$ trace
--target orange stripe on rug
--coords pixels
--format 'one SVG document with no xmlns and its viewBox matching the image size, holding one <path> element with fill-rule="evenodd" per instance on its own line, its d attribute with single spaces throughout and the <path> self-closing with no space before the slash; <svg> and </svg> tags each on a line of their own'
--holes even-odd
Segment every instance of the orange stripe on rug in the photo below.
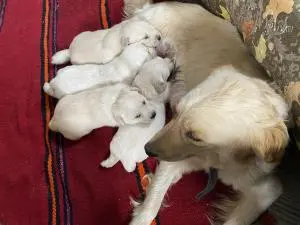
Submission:
<svg viewBox="0 0 300 225">
<path fill-rule="evenodd" d="M 51 209 L 52 207 L 52 225 L 56 225 L 56 219 L 57 213 L 56 204 L 56 197 L 54 180 L 53 173 L 53 161 L 51 145 L 49 139 L 49 129 L 48 125 L 50 120 L 51 115 L 50 106 L 50 100 L 48 95 L 44 93 L 45 97 L 45 112 L 46 116 L 45 120 L 46 124 L 45 129 L 45 140 L 47 148 L 49 155 L 47 163 L 50 193 L 52 202 Z M 44 78 L 45 82 L 49 82 L 49 51 L 48 47 L 49 25 L 49 0 L 45 0 L 45 16 L 44 37 L 43 41 L 44 61 Z"/>
<path fill-rule="evenodd" d="M 147 175 L 145 171 L 145 169 L 143 163 L 138 163 L 137 168 L 138 166 L 138 172 L 141 182 L 140 180 L 142 188 L 145 193 L 149 185 L 149 181 L 146 176 Z M 151 224 L 151 225 L 155 225 L 157 224 L 155 220 L 153 220 Z"/>
<path fill-rule="evenodd" d="M 100 0 L 100 6 L 101 18 L 103 26 L 103 29 L 105 29 L 109 28 L 107 15 L 106 14 L 106 0 Z"/>
</svg>

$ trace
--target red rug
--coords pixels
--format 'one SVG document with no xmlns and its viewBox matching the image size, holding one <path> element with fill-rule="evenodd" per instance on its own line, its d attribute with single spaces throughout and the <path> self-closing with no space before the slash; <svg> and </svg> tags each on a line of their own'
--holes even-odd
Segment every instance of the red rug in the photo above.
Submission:
<svg viewBox="0 0 300 225">
<path fill-rule="evenodd" d="M 105 225 L 127 225 L 130 219 L 131 207 L 129 201 L 129 195 L 137 197 L 145 192 L 141 180 L 143 175 L 153 169 L 155 162 L 150 160 L 145 163 L 139 165 L 137 170 L 131 174 L 126 173 L 120 164 L 111 169 L 98 169 L 98 164 L 108 156 L 110 141 L 115 130 L 108 128 L 100 129 L 78 142 L 70 142 L 62 139 L 60 135 L 49 132 L 47 125 L 53 110 L 54 101 L 44 94 L 41 88 L 44 82 L 54 76 L 56 68 L 49 64 L 49 60 L 54 52 L 58 49 L 66 48 L 74 36 L 82 31 L 106 28 L 120 21 L 122 9 L 122 0 L 63 0 L 22 1 L 16 0 L 0 0 L 0 84 L 2 96 L 0 100 L 0 187 L 0 225 L 44 225 L 67 224 L 90 225 L 98 224 Z M 210 213 L 209 203 L 216 193 L 212 193 L 199 202 L 194 201 L 195 195 L 204 187 L 207 178 L 204 174 L 200 173 L 184 177 L 169 193 L 167 200 L 169 207 L 162 210 L 153 224 L 172 225 L 209 225 L 206 215 Z"/>
</svg>

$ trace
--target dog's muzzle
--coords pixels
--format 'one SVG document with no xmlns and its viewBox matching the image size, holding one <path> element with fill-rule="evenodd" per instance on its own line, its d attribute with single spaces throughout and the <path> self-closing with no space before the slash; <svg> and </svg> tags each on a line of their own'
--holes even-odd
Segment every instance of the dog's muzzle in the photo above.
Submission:
<svg viewBox="0 0 300 225">
<path fill-rule="evenodd" d="M 151 148 L 149 143 L 147 143 L 144 148 L 145 148 L 145 151 L 148 156 L 153 157 L 157 157 L 158 155 L 158 154 L 151 151 Z"/>
</svg>

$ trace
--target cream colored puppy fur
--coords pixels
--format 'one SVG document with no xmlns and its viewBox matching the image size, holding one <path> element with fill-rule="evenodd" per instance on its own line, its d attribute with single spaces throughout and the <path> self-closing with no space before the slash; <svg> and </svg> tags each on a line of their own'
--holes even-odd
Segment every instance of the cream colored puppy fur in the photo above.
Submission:
<svg viewBox="0 0 300 225">
<path fill-rule="evenodd" d="M 93 32 L 90 31 L 84 32 L 75 37 L 69 48 L 58 52 L 52 57 L 52 64 L 62 64 L 71 61 L 72 64 L 104 64 L 112 60 L 128 45 L 142 41 L 147 47 L 156 47 L 159 43 L 161 39 L 160 32 L 153 28 L 153 26 L 147 22 L 136 18 L 124 21 L 116 25 L 109 29 L 95 31 Z"/>
<path fill-rule="evenodd" d="M 149 99 L 158 100 L 162 94 L 163 96 L 165 91 L 169 88 L 167 80 L 175 66 L 173 61 L 171 59 L 167 58 L 156 57 L 156 58 L 146 62 L 141 68 L 134 80 L 132 85 L 138 87 L 144 96 Z M 161 101 L 165 101 L 162 98 Z"/>
<path fill-rule="evenodd" d="M 156 56 L 156 52 L 154 48 L 148 47 L 141 43 L 136 43 L 126 47 L 120 55 L 110 62 L 106 64 L 102 65 L 93 64 L 79 65 L 74 65 L 68 66 L 58 70 L 57 75 L 48 83 L 44 83 L 44 91 L 48 94 L 52 96 L 57 98 L 61 98 L 67 94 L 71 94 L 88 89 L 97 85 L 102 85 L 126 81 L 131 83 L 140 68 L 146 61 L 151 59 Z"/>
<path fill-rule="evenodd" d="M 150 125 L 139 124 L 122 126 L 118 130 L 110 144 L 110 154 L 109 158 L 100 163 L 102 167 L 110 168 L 120 161 L 127 172 L 133 172 L 137 163 L 144 161 L 148 157 L 145 152 L 144 146 L 165 124 L 165 108 L 164 103 L 167 101 L 169 92 L 169 85 L 167 80 L 174 68 L 174 64 L 171 59 L 156 57 L 143 65 L 138 74 L 133 81 L 133 85 L 138 88 L 140 93 L 141 93 L 148 99 L 152 101 L 156 108 L 156 116 Z"/>
<path fill-rule="evenodd" d="M 224 225 L 249 225 L 281 194 L 281 187 L 277 180 L 271 175 L 278 162 L 288 141 L 288 134 L 284 124 L 285 116 L 288 110 L 284 102 L 264 81 L 253 79 L 255 77 L 264 80 L 268 79 L 257 63 L 249 54 L 235 28 L 228 22 L 213 15 L 199 5 L 175 2 L 168 2 L 147 5 L 151 1 L 145 0 L 125 0 L 124 10 L 128 17 L 138 16 L 146 20 L 162 33 L 162 37 L 175 47 L 176 62 L 181 69 L 172 85 L 170 97 L 172 108 L 176 108 L 177 103 L 180 102 L 177 113 L 173 121 L 163 128 L 149 143 L 147 147 L 149 154 L 155 155 L 162 159 L 169 159 L 175 162 L 162 161 L 158 168 L 142 205 L 135 209 L 131 225 L 149 225 L 156 216 L 165 195 L 171 184 L 179 180 L 184 173 L 214 167 L 219 168 L 219 176 L 226 184 L 232 184 L 234 188 L 241 192 L 242 196 L 225 218 Z M 203 86 L 201 84 L 216 68 L 228 64 L 232 65 L 241 73 L 233 72 L 233 77 L 229 76 L 221 83 L 222 76 L 218 75 Z M 206 151 L 207 155 L 199 155 L 180 160 L 189 155 L 179 151 L 185 149 L 185 145 L 201 151 L 201 138 L 211 144 L 216 144 L 221 147 Z M 193 132 L 189 132 L 188 128 L 193 128 L 204 135 L 197 138 Z M 229 74 L 224 67 L 219 73 Z M 236 156 L 232 155 L 233 150 L 240 150 Z M 210 104 L 215 96 L 219 96 L 214 103 Z M 246 79 L 242 74 L 253 78 Z M 242 106 L 246 99 L 247 107 Z M 190 93 L 180 100 L 186 92 Z M 178 151 L 173 153 L 174 145 Z M 179 134 L 180 129 L 186 133 Z"/>
<path fill-rule="evenodd" d="M 100 166 L 108 168 L 113 167 L 116 163 L 120 161 L 127 172 L 132 172 L 136 167 L 136 163 L 142 162 L 148 157 L 145 152 L 144 145 L 165 125 L 165 108 L 164 103 L 168 100 L 169 86 L 167 80 L 174 68 L 174 64 L 171 59 L 157 57 L 144 64 L 133 82 L 133 85 L 138 88 L 140 93 L 141 93 L 148 99 L 152 101 L 156 108 L 156 116 L 150 125 L 139 124 L 133 125 L 127 125 L 120 127 L 110 143 L 110 157 L 102 162 Z"/>
<path fill-rule="evenodd" d="M 101 166 L 108 168 L 112 167 L 120 161 L 127 172 L 132 172 L 136 169 L 136 164 L 145 160 L 148 156 L 146 155 L 144 147 L 147 142 L 153 138 L 156 133 L 164 126 L 165 122 L 165 108 L 164 103 L 160 102 L 153 102 L 156 112 L 156 116 L 150 124 L 151 125 L 141 124 L 129 125 L 125 125 L 119 128 L 117 132 L 114 136 L 110 144 L 110 154 L 109 158 L 101 162 Z"/>
<path fill-rule="evenodd" d="M 152 103 L 147 101 L 143 95 L 139 94 L 136 88 L 133 88 L 121 83 L 113 85 L 89 90 L 72 95 L 68 95 L 58 101 L 52 118 L 49 124 L 50 129 L 61 133 L 66 138 L 72 140 L 77 140 L 91 132 L 94 129 L 106 126 L 114 127 L 129 124 L 143 123 L 148 124 L 154 119 L 156 114 L 155 107 Z"/>
</svg>

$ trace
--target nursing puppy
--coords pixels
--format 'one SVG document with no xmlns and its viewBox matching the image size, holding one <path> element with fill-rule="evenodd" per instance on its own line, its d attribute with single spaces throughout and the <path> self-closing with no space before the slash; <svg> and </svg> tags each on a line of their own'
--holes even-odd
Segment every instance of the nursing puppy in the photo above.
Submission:
<svg viewBox="0 0 300 225">
<path fill-rule="evenodd" d="M 136 163 L 142 162 L 148 157 L 145 152 L 144 145 L 165 125 L 165 107 L 164 103 L 168 100 L 169 90 L 169 85 L 167 80 L 174 67 L 174 64 L 170 59 L 157 57 L 149 61 L 144 64 L 132 84 L 137 87 L 142 94 L 156 106 L 156 116 L 150 125 L 141 124 L 127 125 L 120 127 L 110 143 L 110 154 L 109 158 L 101 162 L 102 167 L 110 168 L 120 161 L 127 172 L 132 172 L 136 167 Z"/>
<path fill-rule="evenodd" d="M 174 63 L 170 58 L 165 58 L 157 57 L 151 60 L 150 60 L 143 65 L 134 80 L 132 85 L 138 87 L 142 93 L 146 98 L 156 100 L 160 99 L 160 101 L 165 101 L 168 96 L 169 88 L 169 84 L 167 81 L 171 73 L 174 68 Z"/>
<path fill-rule="evenodd" d="M 133 19 L 123 21 L 109 29 L 95 31 L 93 32 L 90 31 L 84 32 L 75 37 L 69 48 L 58 52 L 52 57 L 52 64 L 62 64 L 71 61 L 72 64 L 104 64 L 114 59 L 126 46 L 134 43 L 141 42 L 149 47 L 156 47 L 159 43 L 161 39 L 160 32 L 153 28 L 153 26 L 147 22 L 142 20 L 133 18 Z"/>
<path fill-rule="evenodd" d="M 158 212 L 164 197 L 171 184 L 177 182 L 184 173 L 212 168 L 218 169 L 218 176 L 221 181 L 231 186 L 240 193 L 240 199 L 234 203 L 229 213 L 225 218 L 224 225 L 249 225 L 280 196 L 282 191 L 281 186 L 272 173 L 273 169 L 277 166 L 283 155 L 289 139 L 287 129 L 284 123 L 287 116 L 288 108 L 283 99 L 272 90 L 267 83 L 261 80 L 245 76 L 229 65 L 216 70 L 212 75 L 183 97 L 177 106 L 176 115 L 145 147 L 147 155 L 157 157 L 162 160 L 156 172 L 148 191 L 145 201 L 135 209 L 131 225 L 149 225 Z"/>
<path fill-rule="evenodd" d="M 182 3 L 173 1 L 154 4 L 149 4 L 152 0 L 124 0 L 124 11 L 128 18 L 141 18 L 148 22 L 161 33 L 162 39 L 170 44 L 174 50 L 177 66 L 179 66 L 180 70 L 172 84 L 170 101 L 173 108 L 182 96 L 188 91 L 195 87 L 204 80 L 216 68 L 221 66 L 230 64 L 242 72 L 251 76 L 266 79 L 265 75 L 258 63 L 252 58 L 241 40 L 239 35 L 235 27 L 231 23 L 213 15 L 202 7 L 196 4 Z"/>
<path fill-rule="evenodd" d="M 126 124 L 135 124 L 139 123 L 150 124 L 155 117 L 156 113 L 154 105 L 147 101 L 143 95 L 139 94 L 136 88 L 133 88 L 121 83 L 113 85 L 89 90 L 72 95 L 68 95 L 58 101 L 52 118 L 49 124 L 49 128 L 53 131 L 59 132 L 66 138 L 72 140 L 77 140 L 91 132 L 94 129 L 106 126 L 114 127 L 118 126 L 122 126 Z"/>
<path fill-rule="evenodd" d="M 141 43 L 136 43 L 126 47 L 122 53 L 122 54 L 110 62 L 106 64 L 102 65 L 93 64 L 79 65 L 74 65 L 68 66 L 58 70 L 57 75 L 48 83 L 44 83 L 44 91 L 51 96 L 58 98 L 62 98 L 65 94 L 71 94 L 88 89 L 97 85 L 111 84 L 112 83 L 123 82 L 125 81 L 130 83 L 134 78 L 136 74 L 140 68 L 146 61 L 151 59 L 156 56 L 156 52 L 154 48 L 148 47 Z"/>
<path fill-rule="evenodd" d="M 110 144 L 110 157 L 100 163 L 101 166 L 107 168 L 113 167 L 114 165 L 120 161 L 127 172 L 132 172 L 136 169 L 136 164 L 143 161 L 148 157 L 145 151 L 144 147 L 147 142 L 151 140 L 158 131 L 164 126 L 165 122 L 165 108 L 164 103 L 158 102 L 152 102 L 155 107 L 156 115 L 152 122 L 149 124 L 145 124 L 125 125 L 119 128 L 117 132 L 114 136 Z"/>
</svg>

